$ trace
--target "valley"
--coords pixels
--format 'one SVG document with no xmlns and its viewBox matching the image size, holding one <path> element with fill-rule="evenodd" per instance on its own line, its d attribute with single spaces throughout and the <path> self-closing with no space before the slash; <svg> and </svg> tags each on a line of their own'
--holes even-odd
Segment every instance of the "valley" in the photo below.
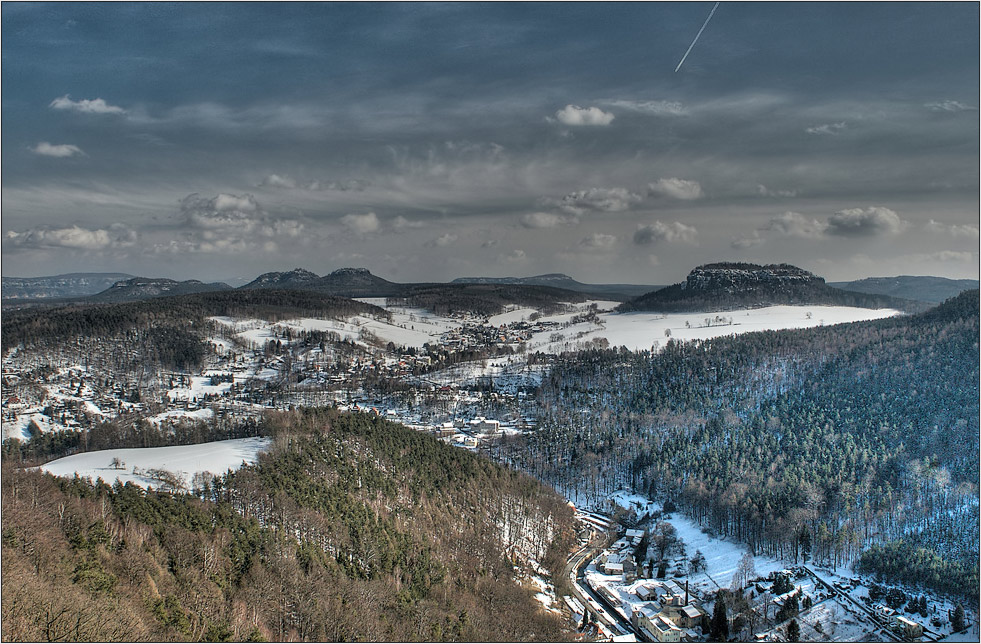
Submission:
<svg viewBox="0 0 981 644">
<path fill-rule="evenodd" d="M 264 491 L 279 487 L 296 441 L 316 440 L 321 427 L 345 428 L 334 457 L 302 461 L 316 480 L 348 480 L 339 490 L 369 523 L 409 514 L 418 523 L 406 553 L 435 539 L 444 580 L 457 547 L 416 492 L 390 487 L 446 449 L 528 478 L 518 487 L 553 514 L 539 534 L 506 498 L 480 496 L 497 517 L 482 546 L 507 558 L 510 568 L 485 573 L 544 622 L 513 638 L 632 637 L 642 641 L 717 638 L 709 623 L 717 604 L 725 605 L 730 636 L 784 640 L 792 618 L 806 640 L 897 639 L 898 612 L 870 595 L 869 588 L 902 588 L 910 598 L 929 597 L 923 637 L 932 641 L 949 634 L 953 610 L 977 597 L 977 542 L 970 537 L 978 522 L 976 389 L 945 386 L 958 374 L 977 382 L 977 297 L 969 292 L 925 313 L 818 303 L 780 304 L 758 294 L 731 310 L 623 311 L 618 301 L 535 291 L 502 304 L 500 291 L 469 292 L 480 299 L 471 311 L 396 295 L 346 298 L 311 291 L 252 288 L 47 309 L 18 309 L 4 319 L 3 420 L 5 482 L 17 471 L 34 487 L 41 472 L 95 481 L 95 494 L 110 500 L 125 494 L 223 506 L 266 529 L 296 532 L 297 557 L 311 547 L 330 556 L 322 565 L 345 579 L 399 580 L 399 568 L 369 566 L 381 546 L 361 543 L 362 523 L 347 523 L 334 543 L 299 511 L 308 501 L 287 501 Z M 193 625 L 202 605 L 186 594 L 201 583 L 171 580 L 190 629 L 159 623 L 146 632 L 161 637 L 203 636 L 214 626 L 244 638 L 250 626 L 215 603 L 212 617 Z M 379 448 L 362 446 L 362 430 L 375 441 L 407 431 L 423 440 L 413 461 L 348 467 Z M 809 607 L 781 621 L 774 616 L 781 605 L 755 596 L 780 573 L 794 578 Z M 252 621 L 262 637 L 316 637 L 319 617 L 293 612 L 287 622 Z M 918 572 L 899 576 L 894 567 L 904 542 L 929 555 Z M 442 616 L 455 599 L 426 618 L 420 637 L 450 632 Z M 644 595 L 682 582 L 691 594 L 676 604 Z M 221 592 L 231 602 L 250 585 L 248 565 Z M 560 568 L 573 548 L 573 526 L 584 549 L 567 580 Z M 121 581 L 112 550 L 95 549 L 104 571 Z M 84 505 L 86 483 L 77 480 L 62 491 Z M 408 602 L 420 608 L 443 581 Z M 456 636 L 498 633 L 488 623 Z M 25 526 L 4 533 L 23 546 Z M 378 625 L 375 638 L 405 637 Z M 376 589 L 375 600 L 387 605 L 396 597 Z M 845 598 L 844 583 L 867 591 Z M 559 507 L 579 509 L 578 522 Z M 441 495 L 444 483 L 425 483 Z"/>
</svg>

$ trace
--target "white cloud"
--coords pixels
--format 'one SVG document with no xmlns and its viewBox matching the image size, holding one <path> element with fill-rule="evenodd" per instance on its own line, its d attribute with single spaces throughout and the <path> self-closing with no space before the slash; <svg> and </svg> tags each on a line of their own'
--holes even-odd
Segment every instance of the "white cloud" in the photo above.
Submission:
<svg viewBox="0 0 981 644">
<path fill-rule="evenodd" d="M 760 230 L 768 231 L 791 237 L 808 238 L 821 238 L 829 226 L 814 219 L 807 219 L 804 215 L 794 212 L 785 212 L 784 214 L 771 218 L 767 225 Z"/>
<path fill-rule="evenodd" d="M 358 234 L 367 234 L 379 231 L 381 226 L 377 216 L 374 212 L 369 212 L 364 214 L 348 214 L 341 218 L 341 223 L 351 231 Z"/>
<path fill-rule="evenodd" d="M 859 237 L 883 234 L 897 234 L 904 231 L 908 226 L 908 222 L 904 221 L 893 210 L 882 207 L 870 207 L 865 209 L 857 208 L 839 211 L 829 217 L 827 221 L 826 232 L 831 235 L 850 237 Z"/>
<path fill-rule="evenodd" d="M 352 180 L 339 182 L 333 181 L 322 182 L 317 180 L 305 182 L 301 182 L 287 175 L 275 174 L 267 175 L 258 185 L 262 187 L 269 187 L 292 190 L 299 189 L 316 192 L 339 191 L 343 192 L 352 191 L 359 192 L 365 190 L 366 182 L 358 180 Z"/>
<path fill-rule="evenodd" d="M 264 186 L 288 189 L 295 189 L 297 186 L 297 182 L 289 176 L 273 174 L 271 174 L 262 181 L 260 185 Z"/>
<path fill-rule="evenodd" d="M 240 196 L 220 193 L 211 202 L 214 209 L 219 212 L 239 211 L 242 212 L 255 212 L 259 209 L 257 203 L 252 195 L 248 195 Z"/>
<path fill-rule="evenodd" d="M 608 126 L 615 118 L 613 114 L 605 112 L 597 107 L 582 108 L 578 106 L 570 104 L 555 113 L 557 119 L 562 123 L 569 126 Z"/>
<path fill-rule="evenodd" d="M 847 123 L 843 121 L 842 122 L 828 123 L 809 127 L 805 130 L 808 134 L 819 135 L 836 135 L 847 127 Z"/>
<path fill-rule="evenodd" d="M 266 213 L 251 194 L 237 195 L 222 193 L 210 198 L 194 193 L 181 200 L 179 213 L 181 239 L 172 243 L 155 245 L 152 250 L 156 253 L 216 253 L 275 252 L 280 248 L 276 240 L 293 244 L 306 241 L 314 237 L 303 222 L 294 219 L 273 217 Z"/>
<path fill-rule="evenodd" d="M 536 212 L 527 214 L 521 217 L 520 222 L 522 226 L 532 229 L 544 229 L 553 228 L 577 222 L 575 218 L 547 212 Z"/>
<path fill-rule="evenodd" d="M 733 239 L 730 243 L 730 247 L 741 250 L 758 247 L 764 243 L 765 239 L 759 235 L 758 231 L 754 231 L 751 236 L 742 238 Z"/>
<path fill-rule="evenodd" d="M 241 196 L 222 193 L 214 197 L 203 197 L 195 192 L 180 201 L 181 217 L 185 226 L 192 228 L 211 230 L 228 229 L 232 232 L 243 234 L 253 233 L 264 217 L 258 204 L 250 194 Z"/>
<path fill-rule="evenodd" d="M 617 240 L 616 236 L 602 233 L 595 233 L 579 241 L 579 246 L 589 249 L 598 250 L 609 250 L 614 246 Z"/>
<path fill-rule="evenodd" d="M 653 195 L 662 195 L 681 200 L 694 200 L 702 197 L 703 193 L 700 185 L 697 181 L 674 178 L 662 178 L 655 182 L 648 185 L 649 193 Z"/>
<path fill-rule="evenodd" d="M 12 245 L 19 248 L 50 249 L 65 249 L 87 251 L 97 251 L 133 246 L 137 240 L 137 233 L 126 225 L 115 224 L 106 229 L 88 229 L 75 225 L 63 228 L 55 228 L 39 227 L 22 232 L 8 231 L 4 237 Z"/>
<path fill-rule="evenodd" d="M 426 243 L 425 245 L 431 247 L 445 247 L 457 241 L 458 236 L 450 233 L 446 233 Z"/>
<path fill-rule="evenodd" d="M 408 229 L 422 228 L 426 226 L 426 222 L 417 220 L 410 220 L 400 215 L 392 220 L 391 225 L 394 230 L 401 231 Z"/>
<path fill-rule="evenodd" d="M 77 111 L 76 112 L 95 114 L 123 114 L 127 111 L 120 107 L 108 104 L 104 99 L 98 98 L 90 100 L 84 99 L 77 101 L 72 101 L 67 94 L 64 96 L 53 100 L 49 106 L 51 109 Z"/>
<path fill-rule="evenodd" d="M 580 215 L 588 211 L 618 212 L 628 210 L 633 204 L 642 200 L 641 196 L 621 187 L 612 188 L 593 188 L 569 193 L 558 200 L 550 199 L 545 202 L 557 206 L 569 213 Z"/>
<path fill-rule="evenodd" d="M 925 105 L 930 110 L 942 112 L 951 112 L 978 111 L 977 107 L 962 103 L 955 100 L 945 100 L 941 101 L 929 103 Z"/>
<path fill-rule="evenodd" d="M 674 116 L 686 114 L 687 110 L 682 103 L 674 101 L 645 101 L 623 100 L 609 100 L 602 103 L 633 111 L 656 115 L 672 115 Z"/>
<path fill-rule="evenodd" d="M 498 260 L 504 263 L 510 263 L 523 262 L 527 260 L 527 256 L 524 250 L 518 249 L 514 249 L 512 252 L 506 255 L 499 255 Z"/>
<path fill-rule="evenodd" d="M 757 187 L 758 194 L 765 197 L 772 197 L 789 198 L 796 197 L 799 193 L 795 190 L 776 190 L 770 189 L 764 185 L 760 184 Z"/>
<path fill-rule="evenodd" d="M 74 145 L 66 144 L 51 144 L 47 142 L 41 142 L 31 149 L 34 153 L 42 156 L 46 156 L 58 158 L 65 158 L 85 154 L 80 148 Z"/>
<path fill-rule="evenodd" d="M 640 245 L 648 245 L 666 241 L 670 243 L 679 242 L 691 244 L 696 244 L 697 229 L 677 221 L 670 224 L 666 224 L 660 221 L 656 221 L 652 225 L 639 225 L 633 237 L 634 243 Z"/>
<path fill-rule="evenodd" d="M 978 226 L 968 225 L 947 224 L 931 219 L 924 227 L 927 231 L 939 234 L 947 234 L 955 238 L 962 237 L 970 238 L 975 240 L 979 239 L 979 230 Z"/>
</svg>

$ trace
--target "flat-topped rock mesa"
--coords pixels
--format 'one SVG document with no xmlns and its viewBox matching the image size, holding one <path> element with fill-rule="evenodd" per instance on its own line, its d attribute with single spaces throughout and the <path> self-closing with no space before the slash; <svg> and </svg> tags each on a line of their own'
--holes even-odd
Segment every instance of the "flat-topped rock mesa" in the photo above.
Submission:
<svg viewBox="0 0 981 644">
<path fill-rule="evenodd" d="M 90 300 L 96 302 L 125 302 L 165 296 L 184 295 L 206 292 L 232 290 L 231 286 L 221 282 L 205 283 L 198 280 L 179 281 L 166 278 L 153 278 L 136 277 L 126 280 L 120 280 L 104 291 L 92 296 Z"/>
<path fill-rule="evenodd" d="M 745 263 L 716 263 L 700 266 L 691 271 L 681 288 L 690 291 L 723 291 L 732 294 L 759 291 L 765 294 L 770 294 L 783 290 L 796 290 L 800 291 L 819 290 L 825 285 L 825 280 L 806 270 L 787 264 L 757 265 Z"/>
<path fill-rule="evenodd" d="M 867 308 L 894 308 L 907 311 L 919 310 L 917 303 L 881 295 L 860 293 L 837 289 L 827 285 L 824 279 L 796 266 L 785 264 L 758 265 L 746 263 L 725 262 L 702 265 L 691 271 L 685 281 L 643 295 L 625 303 L 617 309 L 623 312 L 633 311 L 685 312 L 690 311 L 713 311 L 752 308 L 779 305 L 828 305 Z"/>
</svg>

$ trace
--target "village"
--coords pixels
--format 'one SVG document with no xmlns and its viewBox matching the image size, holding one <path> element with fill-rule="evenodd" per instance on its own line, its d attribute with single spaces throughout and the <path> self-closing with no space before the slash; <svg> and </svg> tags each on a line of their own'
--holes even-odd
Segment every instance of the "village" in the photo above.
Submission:
<svg viewBox="0 0 981 644">
<path fill-rule="evenodd" d="M 710 536 L 685 517 L 668 512 L 637 495 L 621 492 L 607 500 L 600 510 L 576 510 L 581 523 L 580 550 L 570 561 L 571 593 L 563 598 L 564 606 L 583 634 L 601 641 L 625 642 L 634 641 L 659 642 L 736 641 L 777 642 L 800 641 L 942 641 L 951 634 L 954 605 L 943 598 L 905 592 L 844 569 L 834 570 L 810 563 L 785 567 L 785 563 L 753 555 L 736 544 Z"/>
<path fill-rule="evenodd" d="M 107 344 L 66 346 L 58 353 L 8 351 L 3 358 L 3 437 L 23 440 L 59 430 L 82 430 L 103 422 L 145 423 L 162 431 L 204 423 L 242 423 L 267 411 L 302 405 L 326 405 L 366 413 L 401 423 L 463 449 L 490 450 L 505 437 L 533 430 L 537 424 L 535 392 L 556 351 L 594 345 L 614 322 L 598 316 L 595 305 L 588 303 L 549 317 L 519 307 L 491 318 L 436 316 L 421 310 L 394 309 L 389 319 L 263 321 L 216 317 L 209 320 L 206 361 L 197 371 L 116 369 L 104 358 Z M 572 593 L 555 602 L 585 637 L 611 641 L 704 641 L 719 637 L 723 620 L 728 639 L 748 641 L 939 641 L 951 632 L 952 602 L 876 585 L 873 580 L 808 564 L 794 566 L 746 553 L 742 546 L 710 537 L 684 517 L 636 495 L 621 495 L 604 506 L 578 512 L 583 528 L 581 551 L 572 557 Z M 732 321 L 657 317 L 678 336 L 731 325 Z M 713 622 L 719 603 L 729 607 L 722 621 Z M 112 347 L 117 354 L 136 355 L 137 349 Z"/>
<path fill-rule="evenodd" d="M 537 386 L 545 358 L 533 366 L 521 351 L 533 332 L 543 333 L 559 325 L 555 322 L 491 324 L 476 319 L 440 319 L 431 336 L 399 337 L 397 326 L 380 338 L 368 324 L 353 325 L 324 320 L 327 331 L 307 320 L 281 324 L 214 318 L 206 363 L 197 373 L 168 370 L 124 374 L 80 350 L 40 355 L 9 350 L 3 360 L 4 397 L 0 406 L 4 437 L 25 441 L 40 433 L 84 429 L 101 422 L 146 422 L 159 428 L 215 420 L 235 422 L 258 417 L 265 410 L 301 405 L 335 405 L 341 408 L 377 414 L 471 449 L 499 437 L 528 429 L 534 422 L 534 410 L 526 394 Z M 392 338 L 416 342 L 407 346 L 393 343 Z M 427 321 L 410 318 L 424 328 Z M 488 416 L 501 417 L 500 421 L 484 419 Z"/>
</svg>

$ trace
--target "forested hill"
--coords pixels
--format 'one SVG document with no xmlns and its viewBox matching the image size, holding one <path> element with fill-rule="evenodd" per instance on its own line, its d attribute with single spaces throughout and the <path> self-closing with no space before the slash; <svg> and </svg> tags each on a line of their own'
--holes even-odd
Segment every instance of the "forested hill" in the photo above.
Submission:
<svg viewBox="0 0 981 644">
<path fill-rule="evenodd" d="M 163 278 L 150 278 L 136 277 L 130 279 L 118 281 L 109 288 L 90 297 L 88 301 L 99 302 L 120 302 L 135 301 L 158 297 L 182 295 L 205 292 L 231 290 L 230 286 L 222 282 L 206 283 L 196 280 L 179 281 Z"/>
<path fill-rule="evenodd" d="M 231 290 L 155 298 L 141 301 L 109 304 L 79 304 L 50 308 L 34 308 L 6 311 L 2 320 L 2 344 L 5 351 L 22 344 L 28 347 L 37 347 L 79 338 L 94 342 L 107 342 L 124 336 L 150 359 L 157 357 L 165 364 L 179 368 L 195 364 L 205 353 L 203 338 L 206 331 L 206 318 L 210 316 L 256 317 L 271 321 L 305 316 L 334 318 L 362 314 L 384 317 L 390 315 L 381 308 L 354 300 L 305 291 L 273 290 Z"/>
<path fill-rule="evenodd" d="M 145 492 L 131 485 L 111 488 L 5 467 L 2 478 L 3 504 L 4 638 L 11 640 L 145 640 L 480 641 L 571 640 L 562 618 L 542 610 L 530 591 L 514 581 L 515 569 L 533 558 L 560 571 L 572 538 L 572 509 L 553 491 L 533 479 L 409 429 L 365 415 L 341 415 L 331 410 L 304 410 L 270 415 L 265 430 L 275 436 L 273 449 L 256 464 L 220 479 L 199 482 L 193 495 Z"/>
<path fill-rule="evenodd" d="M 545 480 L 581 493 L 598 493 L 626 485 L 664 501 L 673 501 L 707 528 L 747 543 L 754 551 L 798 559 L 803 556 L 836 566 L 857 558 L 863 549 L 873 547 L 861 561 L 864 568 L 926 584 L 943 592 L 978 597 L 979 355 L 979 293 L 975 289 L 922 314 L 805 330 L 761 332 L 685 343 L 671 342 L 657 355 L 611 350 L 565 356 L 542 383 L 543 410 L 537 431 L 512 457 Z"/>
<path fill-rule="evenodd" d="M 498 314 L 511 304 L 534 308 L 546 314 L 561 310 L 566 303 L 576 303 L 588 300 L 587 294 L 546 286 L 519 284 L 479 284 L 450 283 L 446 284 L 421 284 L 407 285 L 399 298 L 389 298 L 389 302 L 428 309 L 437 314 L 446 315 L 457 313 L 470 313 L 486 316 Z"/>
<path fill-rule="evenodd" d="M 933 303 L 938 303 L 955 296 L 966 290 L 978 289 L 979 285 L 978 280 L 964 279 L 951 279 L 929 276 L 910 276 L 904 275 L 895 277 L 872 277 L 850 282 L 833 283 L 829 285 L 842 289 L 856 292 L 880 294 L 912 300 L 916 300 Z"/>
<path fill-rule="evenodd" d="M 828 286 L 823 279 L 807 271 L 788 264 L 760 265 L 741 263 L 718 263 L 700 266 L 691 271 L 685 281 L 646 294 L 620 305 L 618 311 L 656 311 L 660 312 L 713 311 L 781 305 L 831 305 L 867 308 L 893 308 L 906 311 L 924 310 L 927 305 L 881 295 L 845 291 Z"/>
</svg>

